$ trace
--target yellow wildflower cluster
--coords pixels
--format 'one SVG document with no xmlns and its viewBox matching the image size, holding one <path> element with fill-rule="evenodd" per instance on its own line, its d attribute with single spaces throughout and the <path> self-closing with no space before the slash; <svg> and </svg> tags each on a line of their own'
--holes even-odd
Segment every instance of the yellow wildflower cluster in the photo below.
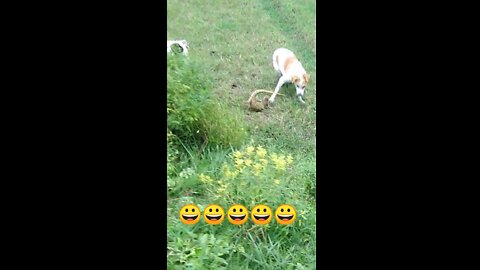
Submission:
<svg viewBox="0 0 480 270">
<path fill-rule="evenodd" d="M 249 167 L 254 175 L 258 176 L 265 167 L 269 164 L 269 160 L 266 149 L 261 146 L 253 147 L 255 146 L 249 146 L 243 151 L 235 151 L 233 154 L 234 162 L 234 166 L 238 172 L 242 171 L 245 167 Z M 271 153 L 269 157 L 273 164 L 276 169 L 285 171 L 287 166 L 293 162 L 293 157 L 290 155 L 287 156 L 283 155 L 279 155 L 275 153 Z M 231 172 L 228 174 L 231 175 Z"/>
<path fill-rule="evenodd" d="M 257 148 L 256 155 L 259 159 L 264 159 L 265 155 L 266 157 L 267 152 L 262 146 L 258 146 Z"/>
<path fill-rule="evenodd" d="M 234 165 L 237 171 L 242 171 L 246 167 L 250 167 L 253 174 L 257 176 L 261 174 L 259 173 L 269 164 L 269 160 L 267 156 L 267 150 L 261 146 L 253 147 L 255 146 L 249 146 L 243 151 L 236 151 L 233 153 Z M 273 163 L 274 167 L 278 170 L 285 171 L 288 165 L 293 164 L 293 157 L 290 155 L 287 156 L 283 155 L 279 155 L 275 153 L 270 154 L 270 159 Z"/>
<path fill-rule="evenodd" d="M 258 164 L 253 165 L 253 174 L 256 176 L 260 175 L 260 173 L 263 168 L 263 166 L 262 165 L 257 163 Z"/>
<path fill-rule="evenodd" d="M 206 175 L 204 175 L 203 173 L 199 175 L 199 178 L 200 182 L 207 184 L 211 184 L 213 181 L 213 180 L 210 176 Z"/>
<path fill-rule="evenodd" d="M 235 151 L 233 154 L 233 157 L 236 159 L 241 159 L 243 157 L 243 153 L 239 151 Z"/>
<path fill-rule="evenodd" d="M 286 166 L 290 165 L 293 161 L 293 157 L 290 155 L 289 154 L 286 158 L 285 155 L 283 155 L 273 156 L 273 154 L 271 158 L 274 163 L 275 163 L 275 167 L 280 170 L 286 170 Z"/>
<path fill-rule="evenodd" d="M 238 170 L 240 171 L 244 166 L 244 160 L 241 158 L 237 158 L 234 160 L 235 166 L 237 169 Z"/>
<path fill-rule="evenodd" d="M 253 168 L 253 172 L 257 174 L 258 174 L 260 169 L 251 158 L 255 159 L 254 152 L 255 154 L 255 147 L 253 146 L 248 146 L 245 150 L 244 152 L 239 151 L 235 151 L 233 154 L 234 160 L 234 165 L 237 170 L 238 171 L 242 171 L 243 168 L 248 167 Z"/>
<path fill-rule="evenodd" d="M 217 182 L 218 186 L 217 184 L 218 189 L 217 187 L 217 192 L 222 193 L 223 193 L 228 189 L 229 185 L 228 183 L 224 183 L 222 180 L 218 180 Z"/>
<path fill-rule="evenodd" d="M 271 159 L 275 165 L 275 168 L 279 170 L 286 170 L 287 161 L 290 159 L 286 159 L 285 155 L 278 155 L 275 153 L 271 154 L 270 157 Z M 290 155 L 291 160 L 293 160 L 293 157 L 292 159 Z"/>
<path fill-rule="evenodd" d="M 286 155 L 274 153 L 267 153 L 267 150 L 261 146 L 249 146 L 242 151 L 235 151 L 233 154 L 233 164 L 227 162 L 222 166 L 221 171 L 222 176 L 219 181 L 213 180 L 208 175 L 200 174 L 199 177 L 200 181 L 208 185 L 211 192 L 220 197 L 228 195 L 232 185 L 239 185 L 244 189 L 250 182 L 249 178 L 237 177 L 241 174 L 247 173 L 247 175 L 250 173 L 256 177 L 260 177 L 265 174 L 265 179 L 269 179 L 270 183 L 276 185 L 280 185 L 281 181 L 278 174 L 274 179 L 269 178 L 271 173 L 265 170 L 270 170 L 270 168 L 279 171 L 285 171 L 289 165 L 293 163 L 293 157 L 290 155 Z"/>
<path fill-rule="evenodd" d="M 218 196 L 222 196 L 226 194 L 228 189 L 230 185 L 229 183 L 226 183 L 222 180 L 218 180 L 216 186 L 215 184 L 216 190 L 217 197 Z"/>
<path fill-rule="evenodd" d="M 231 171 L 229 167 L 226 165 L 224 165 L 222 169 L 223 175 L 224 175 L 226 179 L 231 179 L 235 178 L 238 174 L 238 171 L 234 170 L 235 171 Z"/>
<path fill-rule="evenodd" d="M 268 163 L 268 159 L 261 158 L 260 160 L 259 158 L 259 160 L 263 166 L 267 166 L 269 162 Z"/>
<path fill-rule="evenodd" d="M 198 179 L 202 184 L 202 188 L 211 199 L 225 201 L 231 201 L 239 197 L 246 199 L 245 204 L 252 199 L 252 204 L 264 195 L 273 195 L 279 193 L 283 190 L 283 185 L 291 178 L 290 174 L 284 171 L 290 170 L 290 166 L 293 162 L 293 157 L 287 153 L 275 153 L 272 151 L 267 151 L 263 146 L 249 146 L 238 151 L 233 152 L 231 158 L 226 161 L 212 177 L 205 174 L 199 174 Z"/>
</svg>

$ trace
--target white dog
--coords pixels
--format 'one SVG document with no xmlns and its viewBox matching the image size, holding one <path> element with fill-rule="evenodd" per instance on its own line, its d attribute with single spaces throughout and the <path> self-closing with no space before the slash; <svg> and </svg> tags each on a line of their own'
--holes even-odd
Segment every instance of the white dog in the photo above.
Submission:
<svg viewBox="0 0 480 270">
<path fill-rule="evenodd" d="M 288 83 L 293 83 L 295 86 L 297 95 L 299 100 L 304 103 L 303 99 L 305 88 L 307 84 L 310 77 L 306 72 L 302 65 L 293 52 L 285 48 L 278 48 L 273 54 L 273 67 L 281 76 L 273 93 L 269 99 L 270 104 L 274 102 L 275 98 L 283 84 Z"/>
<path fill-rule="evenodd" d="M 181 47 L 182 49 L 182 51 L 181 51 L 184 55 L 188 55 L 188 51 L 189 47 L 187 41 L 185 40 L 167 40 L 167 53 L 173 52 L 171 46 L 173 45 L 177 45 Z"/>
</svg>

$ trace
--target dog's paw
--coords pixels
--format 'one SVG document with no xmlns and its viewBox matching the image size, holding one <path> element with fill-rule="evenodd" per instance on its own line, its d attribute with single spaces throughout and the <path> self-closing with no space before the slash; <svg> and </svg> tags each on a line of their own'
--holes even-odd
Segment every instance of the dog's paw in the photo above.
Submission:
<svg viewBox="0 0 480 270">
<path fill-rule="evenodd" d="M 268 100 L 270 104 L 273 104 L 275 99 L 275 98 L 270 97 Z"/>
</svg>

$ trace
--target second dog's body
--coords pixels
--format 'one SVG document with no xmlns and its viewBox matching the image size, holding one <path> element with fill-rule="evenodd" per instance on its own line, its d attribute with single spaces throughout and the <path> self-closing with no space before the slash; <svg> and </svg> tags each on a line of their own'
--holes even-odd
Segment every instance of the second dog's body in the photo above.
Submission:
<svg viewBox="0 0 480 270">
<path fill-rule="evenodd" d="M 273 93 L 269 100 L 270 104 L 274 102 L 275 98 L 283 84 L 288 83 L 293 83 L 296 89 L 296 93 L 299 99 L 302 103 L 306 103 L 303 100 L 304 92 L 310 76 L 306 72 L 302 65 L 293 52 L 285 48 L 278 48 L 273 54 L 273 67 L 281 76 Z"/>
</svg>

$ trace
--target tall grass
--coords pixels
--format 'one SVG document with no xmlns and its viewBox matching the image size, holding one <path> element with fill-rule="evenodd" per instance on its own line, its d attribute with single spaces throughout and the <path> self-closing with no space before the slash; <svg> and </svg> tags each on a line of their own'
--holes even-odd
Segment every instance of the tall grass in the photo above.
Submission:
<svg viewBox="0 0 480 270">
<path fill-rule="evenodd" d="M 241 146 L 247 135 L 247 131 L 244 121 L 237 111 L 227 107 L 216 97 L 211 95 L 211 80 L 203 71 L 202 64 L 181 55 L 172 55 L 167 58 L 167 166 L 167 185 L 170 191 L 178 187 L 175 177 L 182 172 L 181 179 L 189 172 L 181 171 L 192 163 L 195 157 L 210 149 L 227 149 Z"/>
<path fill-rule="evenodd" d="M 202 66 L 198 63 L 180 55 L 174 55 L 167 58 L 167 113 L 168 117 L 167 124 L 168 129 L 171 134 L 171 143 L 179 143 L 185 145 L 210 146 L 217 146 L 227 147 L 232 146 L 237 147 L 242 144 L 247 134 L 245 124 L 239 114 L 224 105 L 221 100 L 212 96 L 210 79 L 202 72 Z"/>
</svg>

